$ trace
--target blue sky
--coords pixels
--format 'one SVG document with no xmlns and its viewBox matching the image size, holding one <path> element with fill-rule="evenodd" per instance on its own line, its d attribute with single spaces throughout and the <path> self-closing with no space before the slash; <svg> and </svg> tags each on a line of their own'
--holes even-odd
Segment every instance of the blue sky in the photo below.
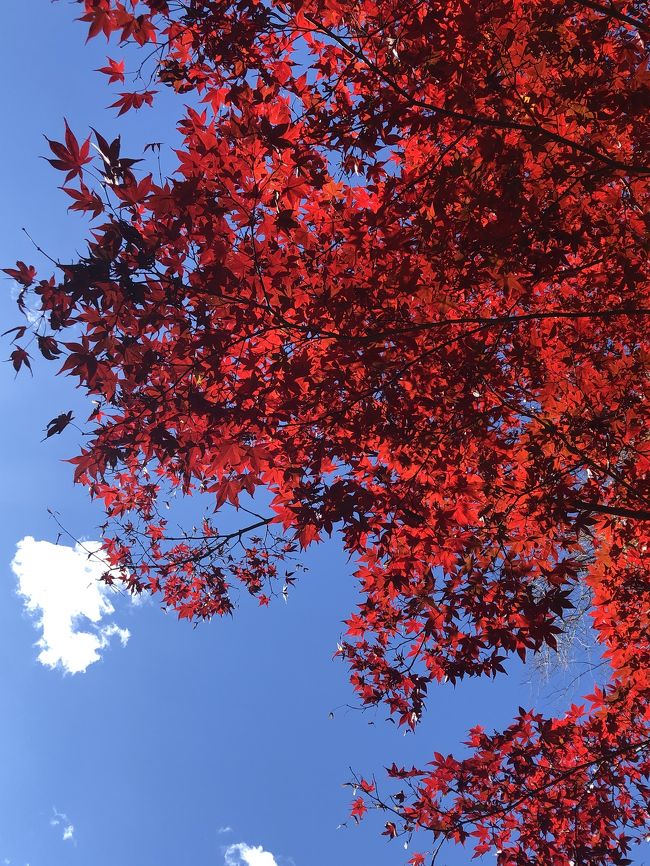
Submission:
<svg viewBox="0 0 650 866">
<path fill-rule="evenodd" d="M 17 381 L 9 363 L 0 364 L 2 486 L 0 490 L 0 679 L 4 699 L 0 716 L 0 863 L 36 866 L 178 866 L 337 866 L 401 864 L 410 854 L 379 836 L 382 822 L 371 817 L 359 827 L 336 828 L 347 819 L 349 766 L 370 774 L 393 762 L 425 764 L 431 752 L 455 750 L 472 724 L 506 725 L 519 704 L 549 706 L 548 693 L 559 684 L 527 686 L 518 667 L 506 678 L 433 691 L 425 719 L 415 736 L 403 736 L 380 711 L 370 714 L 344 708 L 354 700 L 343 664 L 332 659 L 342 624 L 355 602 L 352 569 L 334 540 L 315 549 L 304 560 L 309 567 L 286 604 L 275 602 L 269 610 L 246 605 L 231 621 L 215 621 L 194 629 L 161 612 L 154 601 L 137 606 L 121 595 L 101 592 L 66 536 L 55 549 L 59 529 L 47 511 L 53 509 L 74 537 L 92 542 L 102 515 L 71 481 L 71 468 L 62 460 L 75 454 L 75 429 L 41 443 L 46 422 L 69 408 L 83 419 L 90 411 L 82 395 L 50 365 L 37 362 L 34 379 L 22 373 Z M 60 140 L 65 116 L 80 135 L 93 125 L 107 137 L 122 131 L 124 153 L 135 157 L 147 141 L 171 143 L 178 98 L 166 93 L 155 110 L 115 121 L 104 76 L 91 71 L 119 52 L 96 40 L 84 47 L 84 25 L 72 23 L 77 5 L 45 0 L 3 0 L 3 62 L 2 116 L 9 120 L 0 139 L 0 264 L 7 267 L 17 259 L 44 265 L 21 230 L 24 225 L 43 248 L 64 259 L 82 246 L 86 223 L 65 211 L 69 200 L 56 188 L 62 178 L 40 157 L 47 151 L 43 133 Z M 0 281 L 0 320 L 4 330 L 18 323 L 10 279 Z M 471 852 L 449 848 L 438 862 L 444 866 L 469 863 Z M 69 611 L 100 619 L 77 618 L 73 626 L 88 636 L 75 639 L 65 627 Z M 565 705 L 589 689 L 588 680 L 558 698 Z M 46 605 L 46 634 L 39 626 L 39 601 Z M 3 358 L 10 353 L 4 337 Z"/>
</svg>

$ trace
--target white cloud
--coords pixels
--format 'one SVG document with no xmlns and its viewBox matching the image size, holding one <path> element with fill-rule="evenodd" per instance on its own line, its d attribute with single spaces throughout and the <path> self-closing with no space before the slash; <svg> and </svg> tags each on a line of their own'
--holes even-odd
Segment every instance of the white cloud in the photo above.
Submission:
<svg viewBox="0 0 650 866">
<path fill-rule="evenodd" d="M 55 827 L 61 827 L 62 831 L 62 841 L 74 841 L 74 835 L 75 829 L 73 824 L 69 820 L 68 816 L 64 813 L 60 812 L 53 806 L 54 817 L 50 821 L 50 826 Z"/>
<path fill-rule="evenodd" d="M 109 587 L 98 579 L 107 570 L 107 564 L 99 552 L 99 542 L 85 542 L 72 547 L 37 540 L 27 535 L 17 545 L 16 554 L 11 564 L 14 573 L 18 579 L 18 593 L 24 600 L 26 610 L 35 616 L 35 627 L 43 631 L 36 645 L 40 650 L 38 658 L 43 665 L 52 668 L 60 667 L 67 673 L 82 673 L 92 664 L 100 659 L 100 654 L 109 644 L 111 637 L 118 636 L 124 647 L 131 633 L 112 622 L 101 622 L 114 613 L 114 607 L 108 597 Z"/>
<path fill-rule="evenodd" d="M 218 828 L 217 832 L 220 834 L 225 834 L 230 833 L 232 832 L 232 828 L 228 825 L 224 826 L 222 826 Z"/>
<path fill-rule="evenodd" d="M 273 854 L 265 850 L 260 846 L 251 846 L 245 843 L 238 843 L 229 846 L 225 851 L 224 857 L 225 866 L 278 866 L 277 862 Z"/>
</svg>

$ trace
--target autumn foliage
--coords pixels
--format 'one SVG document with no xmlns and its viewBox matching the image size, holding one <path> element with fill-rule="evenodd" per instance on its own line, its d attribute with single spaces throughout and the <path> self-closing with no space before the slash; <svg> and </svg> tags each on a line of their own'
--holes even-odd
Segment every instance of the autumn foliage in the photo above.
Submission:
<svg viewBox="0 0 650 866">
<path fill-rule="evenodd" d="M 590 593 L 593 625 L 610 679 L 557 719 L 523 709 L 504 732 L 470 731 L 465 757 L 436 755 L 423 769 L 390 767 L 391 783 L 360 780 L 352 813 L 359 819 L 370 804 L 386 810 L 388 837 L 428 830 L 412 866 L 431 862 L 443 840 L 471 843 L 476 853 L 495 852 L 498 866 L 625 864 L 631 844 L 649 832 L 650 711 L 650 583 L 646 563 L 650 509 L 648 416 L 648 263 L 650 27 L 642 0 L 427 0 L 236 0 L 78 0 L 89 35 L 145 46 L 153 82 L 141 89 L 122 61 L 110 58 L 101 71 L 117 89 L 116 113 L 149 107 L 163 86 L 177 91 L 182 139 L 176 171 L 164 180 L 98 133 L 81 143 L 66 125 L 63 143 L 50 141 L 52 166 L 63 172 L 72 208 L 94 220 L 86 255 L 43 281 L 24 262 L 6 271 L 37 299 L 45 315 L 37 326 L 41 351 L 80 383 L 98 404 L 90 419 L 92 436 L 74 462 L 74 478 L 105 504 L 112 581 L 122 575 L 134 592 L 151 591 L 189 620 L 231 612 L 237 586 L 265 602 L 293 581 L 290 559 L 323 536 L 335 533 L 355 560 L 362 601 L 339 648 L 363 704 L 385 703 L 398 722 L 414 728 L 424 711 L 429 683 L 498 675 L 511 655 L 526 661 L 545 648 L 555 648 L 578 587 Z M 172 491 L 211 498 L 214 514 L 182 535 L 168 526 L 162 504 Z M 14 367 L 30 363 L 22 332 L 15 335 Z M 220 529 L 221 516 L 235 508 L 242 519 L 236 531 Z M 59 415 L 50 436 L 71 420 Z"/>
</svg>

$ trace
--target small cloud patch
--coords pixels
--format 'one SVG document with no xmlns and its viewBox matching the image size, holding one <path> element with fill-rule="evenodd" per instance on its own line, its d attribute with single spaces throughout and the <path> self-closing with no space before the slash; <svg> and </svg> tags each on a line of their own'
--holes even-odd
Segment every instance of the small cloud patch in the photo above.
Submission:
<svg viewBox="0 0 650 866">
<path fill-rule="evenodd" d="M 129 631 L 106 619 L 114 613 L 114 608 L 108 597 L 109 587 L 99 580 L 109 565 L 101 554 L 99 542 L 85 542 L 72 547 L 36 540 L 29 535 L 19 542 L 11 567 L 18 580 L 18 593 L 24 600 L 25 609 L 34 616 L 34 626 L 43 633 L 36 644 L 40 651 L 37 659 L 46 667 L 63 669 L 67 673 L 80 673 L 99 660 L 113 637 L 117 637 L 124 647 L 131 636 Z"/>
<path fill-rule="evenodd" d="M 54 806 L 53 808 L 54 816 L 50 821 L 50 826 L 59 828 L 62 832 L 62 841 L 74 841 L 74 837 L 75 829 L 73 824 L 69 820 L 66 814 L 58 811 Z"/>
<path fill-rule="evenodd" d="M 246 843 L 237 843 L 229 846 L 225 851 L 224 860 L 226 866 L 279 866 L 273 854 L 263 849 L 262 846 L 251 846 Z"/>
</svg>

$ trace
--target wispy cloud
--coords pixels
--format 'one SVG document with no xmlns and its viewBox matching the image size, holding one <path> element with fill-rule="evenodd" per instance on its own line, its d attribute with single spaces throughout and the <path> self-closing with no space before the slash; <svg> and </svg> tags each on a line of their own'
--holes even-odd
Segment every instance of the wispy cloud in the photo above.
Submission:
<svg viewBox="0 0 650 866">
<path fill-rule="evenodd" d="M 105 619 L 114 613 L 114 608 L 108 597 L 109 588 L 99 580 L 108 565 L 97 552 L 100 546 L 98 542 L 85 542 L 72 547 L 36 540 L 29 535 L 18 542 L 16 554 L 10 566 L 18 579 L 18 593 L 24 600 L 26 610 L 34 616 L 35 627 L 43 632 L 36 645 L 40 650 L 38 658 L 43 665 L 52 668 L 61 667 L 66 673 L 80 673 L 99 660 L 101 651 L 106 649 L 112 637 L 117 636 L 124 647 L 131 632 Z"/>
<path fill-rule="evenodd" d="M 227 834 L 232 832 L 232 828 L 230 826 L 226 825 L 227 826 L 222 826 L 218 828 L 217 832 L 220 834 Z"/>
<path fill-rule="evenodd" d="M 53 806 L 54 817 L 50 821 L 50 826 L 60 828 L 62 832 L 62 841 L 74 841 L 75 826 L 69 821 L 68 816 L 64 813 L 60 812 Z"/>
<path fill-rule="evenodd" d="M 246 843 L 237 843 L 227 847 L 224 854 L 225 866 L 279 866 L 273 854 L 265 850 L 260 846 L 251 846 Z"/>
<path fill-rule="evenodd" d="M 38 302 L 33 293 L 28 292 L 23 296 L 24 314 L 27 320 L 31 324 L 36 324 L 43 318 L 43 311 L 39 306 Z M 12 280 L 12 285 L 10 290 L 12 300 L 17 300 L 23 291 L 23 286 Z"/>
</svg>

